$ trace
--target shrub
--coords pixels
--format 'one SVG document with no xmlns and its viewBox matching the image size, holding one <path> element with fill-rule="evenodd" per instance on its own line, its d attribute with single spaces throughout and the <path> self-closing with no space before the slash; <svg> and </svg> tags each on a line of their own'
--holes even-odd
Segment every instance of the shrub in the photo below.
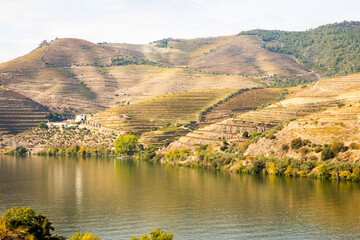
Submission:
<svg viewBox="0 0 360 240">
<path fill-rule="evenodd" d="M 293 149 L 300 149 L 303 145 L 304 144 L 300 137 L 298 138 L 292 139 L 290 143 L 290 147 Z"/>
<path fill-rule="evenodd" d="M 328 160 L 334 157 L 335 156 L 333 152 L 331 151 L 330 147 L 326 147 L 321 153 L 321 158 L 323 161 Z"/>
<path fill-rule="evenodd" d="M 250 137 L 249 132 L 245 131 L 242 135 L 243 138 L 249 138 Z"/>
<path fill-rule="evenodd" d="M 261 159 L 257 159 L 259 160 L 254 161 L 253 165 L 253 169 L 252 170 L 254 174 L 258 174 L 263 172 L 262 171 L 266 166 L 265 161 Z"/>
<path fill-rule="evenodd" d="M 155 147 L 153 146 L 149 146 L 149 147 L 144 150 L 144 151 L 139 154 L 139 159 L 145 161 L 152 161 L 156 156 Z"/>
<path fill-rule="evenodd" d="M 73 235 L 69 240 L 100 240 L 100 238 L 92 235 L 92 233 L 77 233 Z"/>
<path fill-rule="evenodd" d="M 220 148 L 221 151 L 224 151 L 229 148 L 228 147 L 227 145 L 222 145 Z"/>
<path fill-rule="evenodd" d="M 41 129 L 48 129 L 49 128 L 46 123 L 42 122 L 38 124 L 38 127 Z"/>
<path fill-rule="evenodd" d="M 281 149 L 286 152 L 289 150 L 289 145 L 287 144 L 282 144 Z"/>
<path fill-rule="evenodd" d="M 154 229 L 154 230 L 150 232 L 150 238 L 149 236 L 145 234 L 140 238 L 132 237 L 131 240 L 172 240 L 173 238 L 173 234 L 171 233 L 166 233 L 162 231 L 159 229 Z"/>
<path fill-rule="evenodd" d="M 300 150 L 301 155 L 304 156 L 309 152 L 309 148 L 306 147 L 302 147 Z"/>
<path fill-rule="evenodd" d="M 267 139 L 275 139 L 276 138 L 274 134 L 273 133 L 269 133 L 264 137 Z"/>
<path fill-rule="evenodd" d="M 258 136 L 259 135 L 261 134 L 257 132 L 252 132 L 250 135 L 251 140 L 252 139 Z"/>
<path fill-rule="evenodd" d="M 314 149 L 315 153 L 318 153 L 322 151 L 323 149 L 319 146 L 318 146 Z"/>
<path fill-rule="evenodd" d="M 337 153 L 341 152 L 345 150 L 344 144 L 345 143 L 341 142 L 334 141 L 333 143 L 332 141 L 330 148 L 334 155 L 339 154 Z"/>
</svg>

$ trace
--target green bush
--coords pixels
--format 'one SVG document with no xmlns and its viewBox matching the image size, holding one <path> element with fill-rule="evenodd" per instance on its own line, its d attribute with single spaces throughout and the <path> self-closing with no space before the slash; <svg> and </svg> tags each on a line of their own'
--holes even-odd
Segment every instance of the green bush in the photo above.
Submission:
<svg viewBox="0 0 360 240">
<path fill-rule="evenodd" d="M 166 233 L 162 231 L 159 229 L 154 229 L 154 230 L 150 232 L 150 238 L 149 236 L 145 234 L 140 238 L 132 237 L 131 240 L 172 240 L 173 238 L 173 234 L 171 233 Z"/>
<path fill-rule="evenodd" d="M 345 150 L 344 143 L 342 142 L 334 141 L 333 143 L 332 141 L 330 148 L 334 155 L 336 155 L 340 152 L 344 151 Z"/>
<path fill-rule="evenodd" d="M 261 159 L 257 159 L 259 160 L 254 161 L 253 165 L 253 169 L 252 170 L 254 174 L 258 174 L 263 172 L 262 171 L 266 166 L 265 161 Z"/>
<path fill-rule="evenodd" d="M 299 138 L 292 139 L 290 143 L 290 147 L 293 149 L 300 149 L 304 144 L 305 143 L 301 140 L 300 136 Z"/>
<path fill-rule="evenodd" d="M 52 236 L 51 231 L 55 230 L 54 229 L 51 222 L 49 222 L 48 218 L 42 215 L 36 215 L 35 211 L 31 208 L 25 208 L 14 207 L 4 213 L 1 219 L 3 226 L 9 231 L 13 231 L 19 229 L 25 231 L 26 235 L 26 239 L 39 239 L 44 240 L 49 239 L 66 239 L 59 236 Z M 13 239 L 12 237 L 8 239 Z"/>
<path fill-rule="evenodd" d="M 326 147 L 326 149 L 325 147 L 321 153 L 321 158 L 323 161 L 328 160 L 336 156 L 334 154 L 331 150 L 330 147 Z"/>
<path fill-rule="evenodd" d="M 77 233 L 73 235 L 69 240 L 100 240 L 100 238 L 92 235 L 92 233 Z"/>
</svg>

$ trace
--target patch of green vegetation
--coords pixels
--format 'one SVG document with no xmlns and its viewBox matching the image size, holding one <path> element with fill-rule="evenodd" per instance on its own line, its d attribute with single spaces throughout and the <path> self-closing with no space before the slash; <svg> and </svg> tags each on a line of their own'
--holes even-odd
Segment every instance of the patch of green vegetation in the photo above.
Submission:
<svg viewBox="0 0 360 240">
<path fill-rule="evenodd" d="M 111 66 L 117 66 L 136 65 L 147 65 L 161 67 L 170 67 L 157 62 L 156 62 L 145 59 L 140 58 L 131 56 L 132 57 L 126 56 L 122 57 L 118 57 L 111 60 Z"/>
<path fill-rule="evenodd" d="M 0 220 L 0 239 L 33 239 L 56 240 L 65 240 L 65 237 L 60 236 L 52 235 L 51 231 L 53 231 L 52 223 L 48 219 L 48 218 L 42 215 L 37 215 L 33 209 L 25 207 L 24 208 L 14 207 L 5 212 Z"/>
<path fill-rule="evenodd" d="M 168 37 L 170 38 L 166 38 L 152 42 L 156 44 L 154 45 L 159 48 L 167 48 L 168 46 L 168 42 L 172 41 L 175 42 L 180 42 L 180 40 L 175 39 Z"/>
<path fill-rule="evenodd" d="M 326 25 L 313 29 L 301 32 L 293 32 L 274 30 L 256 30 L 241 32 L 240 35 L 257 35 L 266 43 L 261 47 L 273 52 L 288 54 L 295 56 L 306 68 L 315 70 L 325 77 L 346 75 L 359 72 L 360 70 L 360 22 L 350 21 L 344 21 L 344 22 Z"/>
<path fill-rule="evenodd" d="M 259 156 L 255 158 L 246 158 L 238 148 L 230 146 L 224 152 L 219 152 L 206 145 L 202 145 L 193 155 L 189 154 L 185 157 L 188 159 L 196 159 L 184 164 L 180 164 L 178 160 L 180 158 L 174 158 L 169 162 L 182 166 L 205 168 L 217 170 L 225 169 L 229 169 L 229 166 L 237 166 L 235 169 L 238 173 L 271 175 L 293 177 L 306 177 L 322 179 L 330 179 L 360 182 L 360 163 L 347 163 L 332 161 L 318 161 L 317 157 L 313 156 L 306 159 L 283 158 Z M 288 150 L 290 146 L 286 145 L 283 149 Z M 174 151 L 172 151 L 166 154 L 173 155 Z M 181 152 L 186 152 L 186 149 L 182 149 Z M 308 147 L 302 149 L 309 151 Z"/>
<path fill-rule="evenodd" d="M 6 151 L 3 153 L 4 155 L 17 156 L 23 156 L 27 155 L 29 150 L 26 148 L 22 146 L 18 146 L 18 147 L 10 149 L 11 150 Z"/>
<path fill-rule="evenodd" d="M 309 83 L 309 81 L 304 79 L 295 79 L 287 77 L 283 78 L 281 77 L 277 77 L 275 76 L 274 78 L 270 78 L 269 81 L 269 87 L 290 87 L 297 86 L 303 84 Z"/>
<path fill-rule="evenodd" d="M 120 155 L 125 154 L 123 155 L 129 156 L 127 155 L 132 155 L 137 148 L 138 138 L 134 135 L 123 135 L 119 137 L 118 137 L 115 142 L 114 144 L 115 150 L 115 154 Z"/>
<path fill-rule="evenodd" d="M 75 119 L 75 115 L 64 113 L 58 113 L 52 112 L 54 113 L 48 113 L 46 114 L 46 118 L 51 122 L 59 122 L 69 119 Z"/>
<path fill-rule="evenodd" d="M 108 148 L 102 147 L 87 147 L 83 146 L 81 147 L 78 145 L 74 145 L 69 147 L 64 146 L 57 148 L 58 147 L 53 147 L 46 149 L 37 152 L 37 155 L 42 156 L 71 156 L 94 157 L 98 157 L 99 156 L 104 157 L 115 154 L 116 153 Z"/>
<path fill-rule="evenodd" d="M 17 207 L 14 207 L 4 212 L 4 213 L 0 219 L 0 239 L 7 239 L 42 240 L 66 240 L 64 236 L 54 235 L 50 232 L 54 231 L 52 224 L 46 216 L 36 213 L 32 208 L 26 207 L 21 208 Z M 173 233 L 166 233 L 158 228 L 150 232 L 150 236 L 145 234 L 141 236 L 141 238 L 132 237 L 131 240 L 173 240 Z M 68 240 L 100 240 L 101 238 L 93 235 L 92 233 L 81 233 L 77 232 Z"/>
</svg>

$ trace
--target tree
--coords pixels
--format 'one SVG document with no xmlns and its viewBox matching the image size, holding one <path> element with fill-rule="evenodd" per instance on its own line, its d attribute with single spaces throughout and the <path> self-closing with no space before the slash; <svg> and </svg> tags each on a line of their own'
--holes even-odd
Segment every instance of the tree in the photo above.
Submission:
<svg viewBox="0 0 360 240">
<path fill-rule="evenodd" d="M 38 124 L 38 127 L 42 129 L 48 129 L 49 128 L 46 123 L 42 122 Z"/>
<path fill-rule="evenodd" d="M 114 144 L 115 150 L 115 154 L 119 155 L 124 154 L 128 156 L 128 155 L 132 155 L 133 153 L 136 149 L 138 140 L 136 136 L 132 135 L 123 135 L 119 137 L 118 137 L 115 142 Z"/>
<path fill-rule="evenodd" d="M 145 234 L 140 238 L 132 237 L 131 240 L 172 240 L 173 238 L 173 234 L 171 233 L 166 233 L 162 231 L 159 229 L 154 229 L 154 230 L 150 232 L 150 238 L 149 236 Z"/>
<path fill-rule="evenodd" d="M 48 218 L 42 215 L 36 215 L 35 211 L 31 208 L 24 207 L 24 208 L 14 207 L 4 213 L 1 222 L 4 227 L 9 231 L 13 231 L 19 229 L 26 232 L 27 238 L 25 239 L 65 239 L 62 237 L 56 236 L 52 236 L 51 231 L 55 230 L 54 229 L 51 222 L 49 222 Z"/>
<path fill-rule="evenodd" d="M 100 240 L 100 238 L 93 235 L 92 234 L 92 233 L 77 233 L 73 235 L 69 240 Z"/>
</svg>

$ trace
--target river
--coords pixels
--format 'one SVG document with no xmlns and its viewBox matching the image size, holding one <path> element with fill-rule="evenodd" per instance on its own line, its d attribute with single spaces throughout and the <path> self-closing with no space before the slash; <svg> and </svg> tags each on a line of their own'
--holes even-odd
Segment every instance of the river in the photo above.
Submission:
<svg viewBox="0 0 360 240">
<path fill-rule="evenodd" d="M 0 214 L 14 206 L 28 206 L 34 208 L 37 213 L 48 217 L 55 228 L 55 233 L 69 237 L 78 232 L 91 232 L 105 240 L 122 239 L 128 240 L 133 236 L 139 237 L 155 228 L 160 228 L 166 232 L 172 232 L 175 239 L 343 239 L 360 239 L 360 184 L 269 176 L 241 175 L 142 162 L 131 160 L 62 158 L 40 157 L 34 156 L 21 158 L 1 156 L 0 161 Z"/>
</svg>

